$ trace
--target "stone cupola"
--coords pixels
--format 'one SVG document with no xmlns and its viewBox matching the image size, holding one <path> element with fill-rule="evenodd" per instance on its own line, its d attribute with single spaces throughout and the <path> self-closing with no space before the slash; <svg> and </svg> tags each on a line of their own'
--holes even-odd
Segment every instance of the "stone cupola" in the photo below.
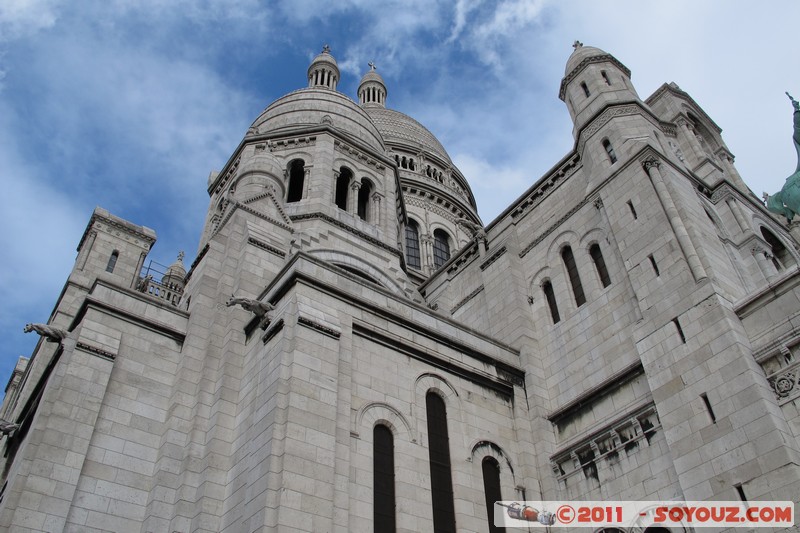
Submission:
<svg viewBox="0 0 800 533">
<path fill-rule="evenodd" d="M 330 53 L 330 47 L 326 44 L 323 48 L 321 53 L 314 58 L 308 69 L 308 73 L 309 87 L 330 89 L 335 91 L 338 82 L 340 78 L 340 72 L 336 60 Z"/>
</svg>

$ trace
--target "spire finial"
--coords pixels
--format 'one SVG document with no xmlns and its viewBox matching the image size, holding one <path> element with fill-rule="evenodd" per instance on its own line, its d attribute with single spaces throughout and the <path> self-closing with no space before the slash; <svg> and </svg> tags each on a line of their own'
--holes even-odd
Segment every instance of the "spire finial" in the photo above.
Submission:
<svg viewBox="0 0 800 533">
<path fill-rule="evenodd" d="M 330 47 L 328 44 L 324 44 L 322 51 L 322 53 L 330 53 Z"/>
<path fill-rule="evenodd" d="M 371 71 L 375 71 L 376 70 L 376 66 L 374 62 L 372 61 L 371 60 L 368 64 L 368 67 L 369 65 Z"/>
<path fill-rule="evenodd" d="M 178 254 L 177 258 L 179 262 L 180 261 L 184 261 L 183 260 L 185 256 L 185 255 L 184 251 L 181 250 Z"/>
<path fill-rule="evenodd" d="M 572 46 L 575 50 L 582 47 L 583 45 L 583 43 L 578 40 L 575 40 Z"/>
</svg>

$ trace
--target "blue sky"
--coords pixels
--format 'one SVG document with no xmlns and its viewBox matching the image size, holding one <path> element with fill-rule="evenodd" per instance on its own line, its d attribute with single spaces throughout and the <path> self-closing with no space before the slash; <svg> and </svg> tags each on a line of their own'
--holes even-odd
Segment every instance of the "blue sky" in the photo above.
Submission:
<svg viewBox="0 0 800 533">
<path fill-rule="evenodd" d="M 757 194 L 778 191 L 797 163 L 791 140 L 791 107 L 783 91 L 800 93 L 795 26 L 800 18 L 800 2 L 719 0 L 628 1 L 486 0 L 362 0 L 266 2 L 251 0 L 1 0 L 0 5 L 0 178 L 6 198 L 0 215 L 5 230 L 0 237 L 4 258 L 0 266 L 0 382 L 5 383 L 18 356 L 31 354 L 37 338 L 21 333 L 26 322 L 46 322 L 74 260 L 76 245 L 96 204 L 119 216 L 155 229 L 160 237 L 149 258 L 169 264 L 180 249 L 193 261 L 208 199 L 205 188 L 208 172 L 220 169 L 260 111 L 279 96 L 305 85 L 308 62 L 328 43 L 343 72 L 339 90 L 352 97 L 369 61 L 375 61 L 388 86 L 388 106 L 413 116 L 438 136 L 473 188 L 484 223 L 488 223 L 572 148 L 571 121 L 557 94 L 574 39 L 610 52 L 632 70 L 632 79 L 643 100 L 664 82 L 674 81 L 693 96 L 719 126 L 745 180 Z"/>
</svg>

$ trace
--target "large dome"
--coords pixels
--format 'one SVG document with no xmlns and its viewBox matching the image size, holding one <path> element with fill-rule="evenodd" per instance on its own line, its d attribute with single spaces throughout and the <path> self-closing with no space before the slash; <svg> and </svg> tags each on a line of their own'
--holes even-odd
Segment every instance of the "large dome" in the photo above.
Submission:
<svg viewBox="0 0 800 533">
<path fill-rule="evenodd" d="M 428 151 L 442 159 L 449 164 L 453 163 L 442 145 L 430 131 L 417 121 L 403 113 L 382 107 L 364 107 L 387 144 L 403 145 Z"/>
<path fill-rule="evenodd" d="M 257 129 L 258 133 L 279 133 L 285 130 L 288 133 L 299 128 L 329 124 L 344 134 L 383 153 L 385 149 L 381 133 L 366 112 L 348 97 L 336 91 L 316 88 L 307 88 L 292 92 L 270 104 L 254 122 L 252 127 Z"/>
</svg>

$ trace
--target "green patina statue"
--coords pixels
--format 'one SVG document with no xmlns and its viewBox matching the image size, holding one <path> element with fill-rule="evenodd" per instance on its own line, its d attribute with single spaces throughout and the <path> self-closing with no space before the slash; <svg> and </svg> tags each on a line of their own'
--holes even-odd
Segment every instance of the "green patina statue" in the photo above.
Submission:
<svg viewBox="0 0 800 533">
<path fill-rule="evenodd" d="M 784 215 L 790 223 L 794 216 L 800 213 L 800 103 L 796 100 L 787 92 L 786 94 L 790 99 L 794 108 L 793 118 L 794 124 L 793 142 L 798 155 L 798 164 L 794 173 L 788 177 L 784 185 L 781 190 L 773 195 L 764 194 L 766 206 L 771 212 Z"/>
</svg>

